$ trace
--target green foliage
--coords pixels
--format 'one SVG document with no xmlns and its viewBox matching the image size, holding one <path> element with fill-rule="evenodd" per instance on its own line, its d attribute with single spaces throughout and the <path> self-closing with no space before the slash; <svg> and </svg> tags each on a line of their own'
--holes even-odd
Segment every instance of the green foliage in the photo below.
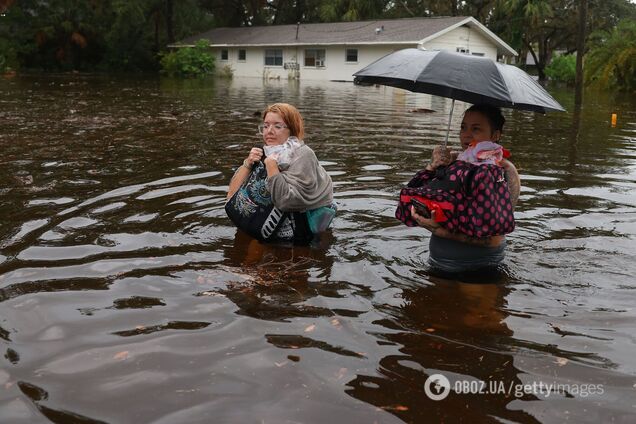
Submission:
<svg viewBox="0 0 636 424">
<path fill-rule="evenodd" d="M 105 42 L 107 46 L 102 65 L 105 68 L 132 71 L 153 69 L 157 68 L 155 56 L 150 35 L 144 30 L 147 23 L 152 27 L 152 22 L 148 22 L 147 14 L 150 13 L 150 6 L 137 1 L 113 0 L 112 5 L 114 15 L 110 26 L 104 34 Z"/>
<path fill-rule="evenodd" d="M 199 5 L 199 0 L 107 0 L 93 1 L 71 0 L 20 0 L 12 3 L 0 18 L 0 39 L 8 42 L 21 68 L 51 70 L 97 70 L 151 71 L 159 69 L 159 52 L 165 49 L 167 44 L 208 29 L 212 26 L 213 20 Z"/>
<path fill-rule="evenodd" d="M 319 9 L 319 15 L 322 21 L 326 22 L 343 21 L 353 21 L 377 18 L 382 17 L 382 12 L 386 2 L 377 0 L 332 0 L 320 2 Z"/>
<path fill-rule="evenodd" d="M 208 75 L 214 71 L 214 58 L 209 49 L 209 42 L 203 39 L 196 42 L 195 47 L 183 47 L 171 52 L 162 55 L 160 62 L 163 72 L 170 76 L 193 77 Z"/>
<path fill-rule="evenodd" d="M 588 83 L 604 88 L 613 88 L 632 92 L 636 91 L 636 20 L 624 20 L 619 23 L 615 29 L 609 32 L 598 32 L 591 35 L 590 50 L 587 54 L 585 64 L 586 79 Z"/>
<path fill-rule="evenodd" d="M 231 65 L 227 64 L 220 69 L 220 70 L 218 74 L 221 78 L 232 79 L 234 75 L 234 71 Z"/>
<path fill-rule="evenodd" d="M 528 52 L 535 53 L 537 70 L 540 79 L 544 79 L 546 66 L 550 63 L 554 51 L 558 49 L 564 49 L 569 52 L 574 52 L 577 48 L 577 38 L 579 26 L 578 18 L 581 1 L 563 0 L 495 0 L 494 7 L 486 23 L 490 29 L 507 42 L 520 53 L 522 61 Z M 634 15 L 636 11 L 636 5 L 630 0 L 587 0 L 587 33 L 600 29 L 612 29 L 618 20 Z M 466 3 L 475 3 L 478 1 L 469 1 Z"/>
<path fill-rule="evenodd" d="M 546 67 L 545 72 L 548 77 L 553 80 L 567 83 L 568 84 L 574 84 L 576 76 L 576 55 L 559 55 L 554 58 L 550 64 Z"/>
<path fill-rule="evenodd" d="M 576 50 L 577 12 L 579 1 L 566 0 L 280 0 L 48 0 L 3 1 L 6 8 L 0 18 L 0 51 L 5 68 L 9 62 L 12 68 L 54 70 L 94 70 L 157 71 L 160 67 L 160 54 L 170 44 L 215 27 L 347 21 L 394 18 L 452 16 L 473 16 L 524 56 L 531 48 L 536 55 L 540 74 L 556 49 Z M 636 4 L 629 0 L 588 0 L 588 32 L 599 30 L 611 31 L 622 18 L 636 18 Z"/>
<path fill-rule="evenodd" d="M 16 51 L 8 40 L 0 38 L 0 73 L 2 73 L 17 69 L 19 65 L 18 63 Z"/>
</svg>

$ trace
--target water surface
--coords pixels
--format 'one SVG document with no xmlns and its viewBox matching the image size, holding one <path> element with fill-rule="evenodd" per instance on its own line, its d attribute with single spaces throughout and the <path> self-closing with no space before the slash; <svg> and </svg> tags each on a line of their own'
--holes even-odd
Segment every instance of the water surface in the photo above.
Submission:
<svg viewBox="0 0 636 424">
<path fill-rule="evenodd" d="M 517 228 L 509 237 L 505 272 L 476 282 L 436 275 L 427 268 L 428 232 L 401 225 L 393 216 L 398 189 L 429 160 L 431 149 L 443 140 L 450 101 L 382 87 L 359 87 L 344 83 L 265 81 L 255 79 L 188 81 L 78 75 L 74 76 L 27 76 L 0 81 L 0 357 L 0 417 L 3 422 L 228 422 L 522 422 L 632 422 L 636 412 L 635 305 L 636 243 L 636 107 L 632 99 L 589 92 L 580 117 L 570 113 L 543 115 L 507 110 L 504 142 L 522 176 L 522 195 L 516 212 Z M 315 247 L 264 246 L 235 231 L 223 209 L 228 181 L 251 147 L 257 144 L 258 111 L 278 100 L 296 104 L 306 118 L 307 140 L 333 179 L 339 211 L 332 230 Z M 446 399 L 434 402 L 425 395 L 424 382 L 433 374 L 442 374 L 452 382 L 483 382 L 495 393 L 465 394 L 452 390 Z M 560 384 L 560 389 L 537 394 L 514 391 L 530 384 Z M 569 110 L 573 109 L 571 93 L 554 89 L 552 94 Z M 457 104 L 451 139 L 457 145 L 457 130 L 465 104 Z M 618 112 L 618 128 L 609 127 L 610 113 Z"/>
</svg>

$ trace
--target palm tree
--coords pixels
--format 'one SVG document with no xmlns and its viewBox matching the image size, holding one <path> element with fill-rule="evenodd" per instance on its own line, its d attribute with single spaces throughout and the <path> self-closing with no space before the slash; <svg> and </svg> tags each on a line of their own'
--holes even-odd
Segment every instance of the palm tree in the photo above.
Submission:
<svg viewBox="0 0 636 424">
<path fill-rule="evenodd" d="M 636 20 L 625 20 L 620 22 L 616 28 L 610 32 L 598 32 L 591 35 L 590 50 L 586 56 L 586 79 L 588 83 L 606 88 L 611 87 L 632 92 L 636 90 Z"/>
<path fill-rule="evenodd" d="M 515 28 L 519 31 L 523 50 L 528 51 L 532 56 L 536 65 L 540 80 L 545 80 L 546 76 L 544 70 L 550 59 L 551 53 L 549 46 L 549 37 L 553 34 L 547 31 L 545 25 L 554 15 L 554 11 L 550 0 L 500 0 L 499 5 L 508 16 L 513 25 L 510 27 Z"/>
</svg>

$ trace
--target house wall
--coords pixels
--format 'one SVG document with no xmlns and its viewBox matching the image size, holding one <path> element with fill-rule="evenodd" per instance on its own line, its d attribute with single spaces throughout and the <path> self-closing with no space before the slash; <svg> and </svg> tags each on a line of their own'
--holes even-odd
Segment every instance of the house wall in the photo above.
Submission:
<svg viewBox="0 0 636 424">
<path fill-rule="evenodd" d="M 320 79 L 346 81 L 353 81 L 352 74 L 370 64 L 381 57 L 394 51 L 409 47 L 417 47 L 414 45 L 410 46 L 400 45 L 351 45 L 347 46 L 341 46 L 325 47 L 325 51 L 326 55 L 324 68 L 304 67 L 302 61 L 300 66 L 301 79 Z M 358 62 L 346 62 L 346 49 L 358 49 Z M 304 47 L 301 57 L 304 61 Z"/>
<path fill-rule="evenodd" d="M 298 69 L 286 69 L 282 66 L 264 66 L 264 59 L 265 47 L 246 47 L 246 61 L 238 61 L 239 47 L 227 47 L 228 53 L 228 60 L 221 60 L 221 48 L 217 47 L 213 48 L 216 59 L 217 72 L 221 72 L 225 66 L 230 66 L 233 71 L 233 75 L 237 77 L 255 77 L 269 79 L 280 79 L 297 78 L 311 80 L 330 80 L 353 81 L 352 74 L 387 54 L 398 50 L 418 45 L 399 45 L 299 46 L 283 47 L 283 63 L 295 62 L 299 64 Z M 432 50 L 436 49 L 454 51 L 459 47 L 468 49 L 471 54 L 482 53 L 486 56 L 496 60 L 497 52 L 496 47 L 486 38 L 479 33 L 467 27 L 460 27 L 423 45 L 427 49 Z M 325 49 L 324 67 L 308 67 L 304 66 L 305 49 Z M 346 62 L 346 51 L 349 47 L 358 49 L 358 62 L 354 63 Z"/>
<path fill-rule="evenodd" d="M 319 80 L 332 80 L 353 81 L 352 74 L 381 57 L 394 51 L 409 47 L 416 47 L 416 45 L 409 46 L 401 45 L 379 46 L 303 46 L 282 48 L 283 52 L 283 63 L 295 62 L 299 64 L 298 70 L 286 69 L 282 66 L 264 66 L 264 60 L 265 48 L 257 47 L 246 47 L 246 61 L 238 61 L 239 48 L 232 47 L 224 48 L 213 48 L 217 73 L 221 71 L 226 66 L 230 66 L 233 71 L 233 75 L 237 77 L 256 77 L 270 79 L 285 79 L 298 77 L 302 79 Z M 305 49 L 325 49 L 325 56 L 324 67 L 308 67 L 304 66 Z M 354 63 L 346 62 L 346 51 L 349 47 L 358 49 L 358 62 Z M 221 52 L 224 49 L 228 50 L 228 60 L 221 60 Z"/>
<path fill-rule="evenodd" d="M 497 48 L 492 42 L 476 30 L 474 30 L 467 26 L 462 26 L 438 37 L 424 44 L 423 47 L 429 50 L 446 50 L 455 52 L 459 48 L 467 49 L 470 54 L 482 53 L 487 57 L 497 61 Z"/>
</svg>

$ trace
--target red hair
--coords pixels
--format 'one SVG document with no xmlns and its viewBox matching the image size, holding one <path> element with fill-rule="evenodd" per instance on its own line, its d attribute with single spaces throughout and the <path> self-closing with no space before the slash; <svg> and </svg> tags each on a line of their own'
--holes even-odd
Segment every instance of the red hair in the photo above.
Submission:
<svg viewBox="0 0 636 424">
<path fill-rule="evenodd" d="M 292 105 L 285 103 L 276 103 L 268 106 L 263 113 L 263 120 L 266 118 L 267 114 L 271 112 L 280 115 L 290 132 L 290 136 L 294 136 L 301 140 L 304 138 L 304 124 L 303 119 L 299 111 Z"/>
</svg>

